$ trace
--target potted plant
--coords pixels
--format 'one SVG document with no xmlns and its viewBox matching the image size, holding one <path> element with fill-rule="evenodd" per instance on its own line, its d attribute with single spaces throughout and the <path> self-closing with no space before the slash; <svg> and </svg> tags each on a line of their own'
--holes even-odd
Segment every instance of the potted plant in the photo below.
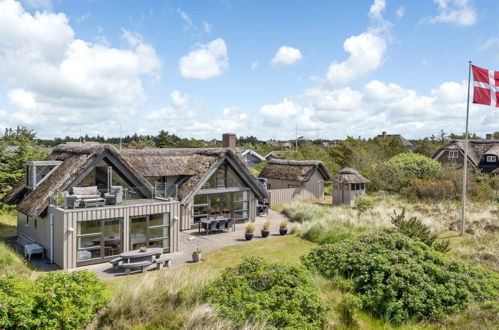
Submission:
<svg viewBox="0 0 499 330">
<path fill-rule="evenodd" d="M 267 221 L 264 223 L 263 228 L 261 231 L 262 238 L 263 236 L 264 238 L 269 236 L 270 230 L 270 222 L 267 218 Z"/>
<path fill-rule="evenodd" d="M 251 240 L 253 237 L 255 229 L 256 229 L 254 224 L 252 223 L 248 223 L 246 227 L 246 229 L 245 236 L 246 240 Z"/>
<path fill-rule="evenodd" d="M 139 252 L 147 252 L 148 248 L 145 246 L 143 246 L 139 248 Z"/>
<path fill-rule="evenodd" d="M 287 220 L 282 220 L 280 223 L 280 227 L 279 231 L 280 235 L 286 235 L 288 230 L 288 224 Z"/>
<path fill-rule="evenodd" d="M 192 256 L 193 262 L 197 263 L 198 262 L 201 260 L 201 255 L 202 251 L 198 248 L 192 253 Z"/>
</svg>

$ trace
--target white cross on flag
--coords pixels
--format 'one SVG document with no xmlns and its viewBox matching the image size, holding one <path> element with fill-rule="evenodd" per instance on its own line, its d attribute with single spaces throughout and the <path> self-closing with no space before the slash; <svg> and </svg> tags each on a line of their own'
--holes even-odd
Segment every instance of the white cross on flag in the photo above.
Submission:
<svg viewBox="0 0 499 330">
<path fill-rule="evenodd" d="M 485 69 L 472 65 L 473 79 L 474 94 L 473 99 L 473 103 L 493 106 L 495 107 L 499 107 L 498 101 L 499 89 L 499 72 Z"/>
</svg>

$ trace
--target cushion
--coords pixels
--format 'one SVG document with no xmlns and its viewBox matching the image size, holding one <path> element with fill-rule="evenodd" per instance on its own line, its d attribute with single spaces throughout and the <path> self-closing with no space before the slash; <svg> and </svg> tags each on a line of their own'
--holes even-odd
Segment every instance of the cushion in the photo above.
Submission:
<svg viewBox="0 0 499 330">
<path fill-rule="evenodd" d="M 113 195 L 117 195 L 118 194 L 122 191 L 123 187 L 121 186 L 111 186 L 110 189 L 109 193 Z"/>
<path fill-rule="evenodd" d="M 72 190 L 74 195 L 99 195 L 99 193 L 97 187 L 98 186 L 91 186 L 87 187 L 73 187 Z"/>
</svg>

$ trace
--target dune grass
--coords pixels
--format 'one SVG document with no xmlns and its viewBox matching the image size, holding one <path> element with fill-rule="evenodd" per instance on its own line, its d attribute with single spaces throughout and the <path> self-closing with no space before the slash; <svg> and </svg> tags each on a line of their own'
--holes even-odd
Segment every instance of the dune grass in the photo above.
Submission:
<svg viewBox="0 0 499 330">
<path fill-rule="evenodd" d="M 348 206 L 334 207 L 328 205 L 303 202 L 296 202 L 285 206 L 283 212 L 291 219 L 296 222 L 293 226 L 293 232 L 306 239 L 317 242 L 324 238 L 331 233 L 355 235 L 377 230 L 391 226 L 391 216 L 405 208 L 407 218 L 415 216 L 428 226 L 439 235 L 439 239 L 448 239 L 451 244 L 449 255 L 499 272 L 499 203 L 469 203 L 466 216 L 466 233 L 463 237 L 459 235 L 460 217 L 460 203 L 447 202 L 437 203 L 412 203 L 393 197 L 388 196 L 378 198 L 374 207 L 359 216 L 357 211 Z"/>
<path fill-rule="evenodd" d="M 7 238 L 16 234 L 16 227 L 17 221 L 15 215 L 11 213 L 0 213 L 0 276 L 4 276 L 12 274 L 16 274 L 26 276 L 33 276 L 33 267 L 18 253 L 11 248 L 5 241 Z"/>
</svg>

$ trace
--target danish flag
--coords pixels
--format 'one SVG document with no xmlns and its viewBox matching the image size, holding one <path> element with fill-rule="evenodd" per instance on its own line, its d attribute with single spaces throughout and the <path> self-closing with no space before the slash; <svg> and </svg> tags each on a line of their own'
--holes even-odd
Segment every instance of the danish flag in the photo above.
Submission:
<svg viewBox="0 0 499 330">
<path fill-rule="evenodd" d="M 499 89 L 499 72 L 485 69 L 472 65 L 473 79 L 473 88 L 474 90 L 473 103 L 494 106 L 499 107 L 498 101 Z"/>
</svg>

